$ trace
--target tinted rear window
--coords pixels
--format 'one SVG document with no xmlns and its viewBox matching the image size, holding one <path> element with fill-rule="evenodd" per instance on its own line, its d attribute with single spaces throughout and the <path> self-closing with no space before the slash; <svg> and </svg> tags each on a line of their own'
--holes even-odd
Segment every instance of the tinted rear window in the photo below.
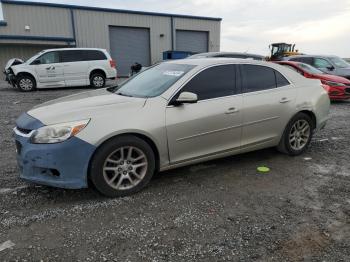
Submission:
<svg viewBox="0 0 350 262">
<path fill-rule="evenodd" d="M 70 62 L 85 61 L 102 60 L 106 60 L 107 58 L 104 53 L 98 50 L 69 50 L 65 51 L 61 51 L 60 54 L 61 58 L 61 62 Z"/>
<path fill-rule="evenodd" d="M 94 60 L 106 60 L 107 58 L 104 53 L 98 50 L 85 50 L 87 51 L 83 51 L 83 55 L 84 59 L 89 61 Z"/>
<path fill-rule="evenodd" d="M 276 79 L 276 86 L 279 87 L 285 86 L 290 84 L 288 80 L 280 73 L 278 71 L 274 70 L 275 75 Z"/>
<path fill-rule="evenodd" d="M 289 59 L 291 61 L 296 61 L 304 63 L 309 64 L 311 65 L 313 62 L 313 58 L 311 57 L 297 57 Z"/>
<path fill-rule="evenodd" d="M 259 91 L 270 89 L 287 85 L 289 85 L 289 81 L 279 72 L 269 67 L 256 65 L 241 65 L 242 85 L 243 93 Z"/>
</svg>

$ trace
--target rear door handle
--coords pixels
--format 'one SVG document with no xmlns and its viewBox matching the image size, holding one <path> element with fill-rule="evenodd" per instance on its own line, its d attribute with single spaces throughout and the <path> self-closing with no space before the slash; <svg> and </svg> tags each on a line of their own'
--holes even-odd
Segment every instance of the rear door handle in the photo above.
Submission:
<svg viewBox="0 0 350 262">
<path fill-rule="evenodd" d="M 286 103 L 292 101 L 286 97 L 282 97 L 284 98 L 280 98 L 282 99 L 278 102 L 282 103 Z"/>
<path fill-rule="evenodd" d="M 226 114 L 231 114 L 239 112 L 239 110 L 237 108 L 233 107 L 229 108 L 225 113 Z"/>
</svg>

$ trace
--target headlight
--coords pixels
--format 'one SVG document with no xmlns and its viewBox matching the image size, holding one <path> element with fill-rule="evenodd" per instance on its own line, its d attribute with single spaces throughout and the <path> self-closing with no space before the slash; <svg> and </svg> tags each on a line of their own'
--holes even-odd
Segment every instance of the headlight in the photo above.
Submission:
<svg viewBox="0 0 350 262">
<path fill-rule="evenodd" d="M 88 120 L 84 120 L 64 123 L 46 126 L 40 128 L 35 131 L 31 137 L 31 142 L 33 143 L 40 144 L 44 144 L 57 143 L 62 142 L 77 134 L 86 127 L 90 120 L 91 119 L 86 119 Z"/>
<path fill-rule="evenodd" d="M 326 84 L 330 86 L 345 86 L 345 84 L 331 81 L 325 81 L 325 85 Z"/>
</svg>

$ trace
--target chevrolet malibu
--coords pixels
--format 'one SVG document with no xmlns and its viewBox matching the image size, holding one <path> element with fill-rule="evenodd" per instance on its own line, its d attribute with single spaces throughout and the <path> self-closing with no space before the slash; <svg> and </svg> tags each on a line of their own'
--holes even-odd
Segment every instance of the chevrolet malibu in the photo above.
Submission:
<svg viewBox="0 0 350 262">
<path fill-rule="evenodd" d="M 91 184 L 101 193 L 111 197 L 122 196 L 136 192 L 146 186 L 154 173 L 178 167 L 227 156 L 269 147 L 276 147 L 279 151 L 291 155 L 298 155 L 304 152 L 308 146 L 314 132 L 324 127 L 327 121 L 330 102 L 327 93 L 322 87 L 319 80 L 308 79 L 289 69 L 276 64 L 251 60 L 227 59 L 188 59 L 162 63 L 149 68 L 128 80 L 120 86 L 86 92 L 50 101 L 35 107 L 18 118 L 14 128 L 20 177 L 31 182 L 58 187 L 75 189 L 84 188 Z"/>
</svg>

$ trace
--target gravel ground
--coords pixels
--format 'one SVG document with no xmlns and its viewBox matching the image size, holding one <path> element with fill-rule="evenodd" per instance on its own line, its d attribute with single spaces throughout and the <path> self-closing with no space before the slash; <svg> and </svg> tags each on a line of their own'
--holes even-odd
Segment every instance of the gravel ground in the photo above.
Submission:
<svg viewBox="0 0 350 262">
<path fill-rule="evenodd" d="M 350 261 L 350 131 L 350 102 L 334 103 L 331 108 L 331 118 L 327 127 L 315 136 L 308 151 L 304 155 L 296 157 L 285 156 L 271 149 L 226 158 L 165 172 L 155 177 L 145 190 L 132 196 L 118 199 L 106 199 L 90 189 L 82 190 L 65 190 L 27 184 L 18 179 L 12 130 L 16 118 L 24 111 L 39 103 L 62 96 L 83 91 L 83 88 L 39 91 L 31 93 L 21 93 L 2 82 L 0 86 L 0 235 L 0 261 L 212 261 Z M 255 168 L 260 165 L 266 165 L 272 169 L 268 174 L 258 175 Z"/>
</svg>

